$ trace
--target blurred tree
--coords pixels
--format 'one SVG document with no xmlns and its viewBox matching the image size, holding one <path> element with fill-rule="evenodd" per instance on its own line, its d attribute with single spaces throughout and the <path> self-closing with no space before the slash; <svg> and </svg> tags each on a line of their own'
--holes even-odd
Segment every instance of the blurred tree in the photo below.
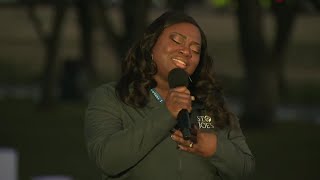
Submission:
<svg viewBox="0 0 320 180">
<path fill-rule="evenodd" d="M 101 20 L 106 37 L 106 40 L 113 49 L 116 55 L 121 59 L 125 56 L 126 52 L 133 42 L 142 36 L 147 22 L 147 15 L 150 2 L 149 0 L 138 0 L 134 1 L 128 0 L 124 0 L 121 2 L 120 11 L 123 16 L 123 31 L 117 31 L 115 26 L 107 14 L 110 4 L 106 3 L 102 0 L 75 0 L 71 1 L 65 0 L 45 1 L 49 3 L 49 7 L 54 7 L 54 15 L 51 26 L 50 32 L 46 32 L 44 28 L 44 24 L 36 13 L 35 6 L 40 3 L 37 1 L 23 1 L 28 7 L 28 14 L 31 21 L 33 23 L 37 33 L 45 46 L 46 53 L 45 64 L 43 74 L 43 79 L 41 87 L 41 95 L 40 104 L 43 106 L 48 106 L 52 104 L 54 100 L 54 90 L 56 86 L 56 75 L 57 57 L 63 21 L 67 7 L 71 4 L 75 5 L 81 36 L 81 49 L 82 57 L 78 59 L 83 62 L 81 62 L 83 69 L 87 71 L 86 75 L 91 79 L 97 76 L 94 66 L 93 57 L 93 31 L 94 25 L 93 23 L 97 14 L 99 20 Z M 97 10 L 95 14 L 93 13 Z"/>
<path fill-rule="evenodd" d="M 172 9 L 180 11 L 184 11 L 186 7 L 190 0 L 167 0 L 167 7 L 170 9 Z"/>
<path fill-rule="evenodd" d="M 93 5 L 92 1 L 86 0 L 76 0 L 74 1 L 77 12 L 79 27 L 79 29 L 81 33 L 81 49 L 82 57 L 79 59 L 83 62 L 81 62 L 83 68 L 81 69 L 85 69 L 87 73 L 86 73 L 88 77 L 92 77 L 90 79 L 96 78 L 96 72 L 94 67 L 93 56 L 93 9 Z"/>
<path fill-rule="evenodd" d="M 126 52 L 133 42 L 140 38 L 143 34 L 147 24 L 148 19 L 148 9 L 150 6 L 150 0 L 134 0 L 136 1 L 128 0 L 123 0 L 122 7 L 122 13 L 124 17 L 124 28 L 125 26 L 124 32 L 122 44 L 123 44 L 122 49 Z"/>
<path fill-rule="evenodd" d="M 258 0 L 250 0 L 246 1 L 238 0 L 238 18 L 241 48 L 243 57 L 243 61 L 245 72 L 245 78 L 246 82 L 245 91 L 245 102 L 243 116 L 243 125 L 247 127 L 271 127 L 275 118 L 276 108 L 279 98 L 279 88 L 284 82 L 283 76 L 284 66 L 284 59 L 283 57 L 285 48 L 288 44 L 288 40 L 290 36 L 297 5 L 297 1 L 290 1 L 290 3 L 283 1 L 280 2 L 276 1 L 273 3 L 282 3 L 273 5 L 276 19 L 276 36 L 272 47 L 268 48 L 264 39 L 263 30 L 262 12 Z"/>
<path fill-rule="evenodd" d="M 66 0 L 59 0 L 57 1 L 52 1 L 44 2 L 50 6 L 48 7 L 53 7 L 54 14 L 52 23 L 51 28 L 49 33 L 44 31 L 44 25 L 38 15 L 37 17 L 35 6 L 42 2 L 34 1 L 25 1 L 26 6 L 27 4 L 29 17 L 35 28 L 38 35 L 42 41 L 45 46 L 46 54 L 45 62 L 45 66 L 43 72 L 43 79 L 41 87 L 41 95 L 40 104 L 44 107 L 52 105 L 54 98 L 55 94 L 54 90 L 56 86 L 56 74 L 57 60 L 58 50 L 60 43 L 60 39 L 62 28 L 63 22 L 67 8 L 70 4 L 70 2 Z M 91 1 L 85 0 L 76 0 L 72 2 L 74 3 L 77 11 L 76 12 L 78 17 L 79 29 L 81 33 L 81 49 L 82 57 L 77 60 L 81 61 L 82 66 L 76 67 L 87 70 L 86 71 L 85 75 L 95 79 L 95 70 L 93 66 L 92 49 L 92 28 L 93 30 L 92 21 L 92 10 Z M 72 84 L 75 82 L 68 82 Z"/>
<path fill-rule="evenodd" d="M 123 18 L 123 32 L 117 30 L 115 26 L 113 25 L 112 20 L 108 14 L 109 7 L 104 4 L 103 0 L 95 0 L 96 5 L 97 9 L 97 14 L 99 19 L 102 23 L 106 39 L 106 41 L 113 49 L 118 58 L 121 59 L 124 57 L 128 49 L 132 44 L 135 41 L 142 36 L 147 23 L 148 11 L 150 4 L 150 0 L 134 0 L 136 1 L 128 0 L 123 0 L 120 7 L 120 11 Z"/>
<path fill-rule="evenodd" d="M 54 14 L 50 32 L 45 32 L 44 25 L 40 19 L 37 15 L 35 9 L 36 3 L 32 2 L 27 3 L 29 17 L 34 26 L 37 33 L 43 43 L 45 47 L 45 61 L 43 71 L 43 77 L 41 85 L 42 89 L 41 90 L 41 94 L 40 105 L 45 106 L 52 105 L 54 98 L 55 76 L 57 63 L 58 46 L 60 41 L 60 36 L 67 6 L 65 0 L 58 0 L 53 2 L 53 8 Z"/>
<path fill-rule="evenodd" d="M 271 4 L 272 12 L 273 12 L 276 24 L 275 29 L 275 37 L 271 51 L 271 60 L 278 64 L 275 66 L 277 75 L 279 95 L 284 97 L 287 93 L 287 87 L 285 75 L 285 57 L 286 48 L 288 47 L 289 39 L 291 36 L 295 19 L 298 11 L 298 7 L 299 3 L 298 0 L 290 0 L 286 4 L 284 0 L 282 3 L 276 2 L 278 1 L 273 0 Z"/>
</svg>

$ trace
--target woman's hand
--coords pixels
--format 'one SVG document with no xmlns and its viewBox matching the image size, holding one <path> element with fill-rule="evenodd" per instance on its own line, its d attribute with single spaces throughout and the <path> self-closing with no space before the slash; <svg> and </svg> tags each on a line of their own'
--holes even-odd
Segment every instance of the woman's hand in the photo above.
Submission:
<svg viewBox="0 0 320 180">
<path fill-rule="evenodd" d="M 165 102 L 168 109 L 171 113 L 174 118 L 177 119 L 177 116 L 179 112 L 183 109 L 187 109 L 190 113 L 192 109 L 192 103 L 191 103 L 194 99 L 194 97 L 190 95 L 190 91 L 185 87 L 184 86 L 182 87 L 177 87 L 169 90 L 169 91 L 165 99 Z"/>
<path fill-rule="evenodd" d="M 209 132 L 201 132 L 197 127 L 195 130 L 195 143 L 189 140 L 184 140 L 181 131 L 177 130 L 173 133 L 172 133 L 171 137 L 177 144 L 180 150 L 186 151 L 192 153 L 205 157 L 209 157 L 215 154 L 217 146 L 217 137 L 215 133 Z"/>
</svg>

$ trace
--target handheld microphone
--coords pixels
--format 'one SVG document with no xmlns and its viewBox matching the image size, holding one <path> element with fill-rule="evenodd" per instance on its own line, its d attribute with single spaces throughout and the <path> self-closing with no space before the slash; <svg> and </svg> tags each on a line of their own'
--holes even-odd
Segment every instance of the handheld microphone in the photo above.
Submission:
<svg viewBox="0 0 320 180">
<path fill-rule="evenodd" d="M 168 77 L 169 87 L 171 88 L 175 88 L 180 86 L 184 86 L 188 87 L 189 82 L 188 75 L 183 69 L 179 68 L 175 68 L 169 72 Z M 185 140 L 189 140 L 191 137 L 191 124 L 189 116 L 189 112 L 185 109 L 181 109 L 177 116 L 177 124 L 176 129 L 182 130 L 181 131 Z"/>
</svg>

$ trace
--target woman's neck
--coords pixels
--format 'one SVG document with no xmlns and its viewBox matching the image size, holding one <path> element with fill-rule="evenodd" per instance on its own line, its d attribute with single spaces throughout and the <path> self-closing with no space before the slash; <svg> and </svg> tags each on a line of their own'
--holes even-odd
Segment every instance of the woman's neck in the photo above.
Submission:
<svg viewBox="0 0 320 180">
<path fill-rule="evenodd" d="M 156 91 L 160 94 L 163 99 L 165 99 L 169 91 L 169 86 L 167 81 L 157 81 L 157 85 L 155 89 L 156 89 Z"/>
<path fill-rule="evenodd" d="M 163 88 L 158 86 L 155 88 L 156 90 L 160 95 L 163 99 L 165 99 L 168 93 L 169 89 L 167 88 Z"/>
</svg>

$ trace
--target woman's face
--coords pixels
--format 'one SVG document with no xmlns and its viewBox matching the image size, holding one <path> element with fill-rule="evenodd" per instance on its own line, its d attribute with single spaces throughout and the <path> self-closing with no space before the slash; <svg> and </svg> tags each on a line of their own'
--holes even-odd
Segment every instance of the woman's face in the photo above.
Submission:
<svg viewBox="0 0 320 180">
<path fill-rule="evenodd" d="M 200 61 L 201 41 L 201 35 L 199 29 L 195 25 L 188 23 L 178 23 L 165 28 L 159 37 L 152 50 L 153 59 L 157 65 L 158 71 L 154 78 L 157 81 L 167 81 L 168 72 L 175 68 L 179 68 L 183 69 L 190 75 L 192 75 Z"/>
</svg>

